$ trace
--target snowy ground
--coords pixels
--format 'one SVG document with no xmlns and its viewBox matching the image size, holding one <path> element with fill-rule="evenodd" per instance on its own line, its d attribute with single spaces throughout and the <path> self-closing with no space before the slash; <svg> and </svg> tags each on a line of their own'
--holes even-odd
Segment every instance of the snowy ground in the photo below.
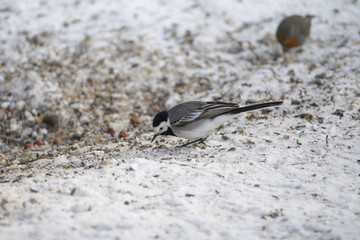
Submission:
<svg viewBox="0 0 360 240">
<path fill-rule="evenodd" d="M 252 1 L 248 0 L 204 1 L 141 1 L 3 0 L 0 9 L 0 169 L 0 239 L 357 239 L 360 235 L 360 4 L 357 0 L 313 1 Z M 256 102 L 281 100 L 285 101 L 283 105 L 270 111 L 256 111 L 241 115 L 236 121 L 226 124 L 203 145 L 175 148 L 184 140 L 171 137 L 162 137 L 151 145 L 151 121 L 156 112 L 188 100 L 217 100 L 238 102 L 244 105 Z M 294 14 L 314 14 L 311 37 L 302 48 L 289 52 L 290 64 L 284 64 L 274 33 L 282 17 Z M 120 130 L 126 131 L 130 136 L 118 138 Z M 114 137 L 107 133 L 109 127 L 115 130 Z"/>
</svg>

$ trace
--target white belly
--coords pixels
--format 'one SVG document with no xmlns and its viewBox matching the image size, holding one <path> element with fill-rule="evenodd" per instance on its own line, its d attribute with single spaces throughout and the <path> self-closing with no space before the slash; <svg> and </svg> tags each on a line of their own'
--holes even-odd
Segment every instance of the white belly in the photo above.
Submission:
<svg viewBox="0 0 360 240">
<path fill-rule="evenodd" d="M 235 115 L 224 115 L 216 118 L 212 120 L 209 119 L 197 121 L 193 123 L 180 127 L 171 127 L 176 136 L 188 139 L 197 139 L 206 137 L 211 134 L 214 130 L 229 120 L 237 116 Z"/>
</svg>

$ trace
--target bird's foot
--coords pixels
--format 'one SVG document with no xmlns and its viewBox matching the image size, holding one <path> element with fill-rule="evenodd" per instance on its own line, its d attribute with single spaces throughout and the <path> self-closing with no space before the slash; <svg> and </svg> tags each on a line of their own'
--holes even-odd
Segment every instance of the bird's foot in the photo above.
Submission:
<svg viewBox="0 0 360 240">
<path fill-rule="evenodd" d="M 287 66 L 291 64 L 292 62 L 288 56 L 287 54 L 286 56 L 285 52 L 282 56 L 283 58 L 283 62 L 281 63 L 285 66 Z"/>
<path fill-rule="evenodd" d="M 199 138 L 201 139 L 197 139 L 193 141 L 189 141 L 189 142 L 184 144 L 179 147 L 182 147 L 180 148 L 185 147 L 191 144 L 196 143 L 201 143 L 205 145 L 206 146 L 205 140 L 208 138 Z"/>
</svg>

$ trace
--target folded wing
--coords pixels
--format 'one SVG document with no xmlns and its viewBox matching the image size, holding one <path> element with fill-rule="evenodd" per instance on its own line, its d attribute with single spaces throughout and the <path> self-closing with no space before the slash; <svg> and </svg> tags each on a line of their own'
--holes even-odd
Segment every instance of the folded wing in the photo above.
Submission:
<svg viewBox="0 0 360 240">
<path fill-rule="evenodd" d="M 170 121 L 171 126 L 180 127 L 190 123 L 204 119 L 210 119 L 225 113 L 239 108 L 239 105 L 235 103 L 213 102 L 189 102 L 178 105 L 169 110 L 172 117 Z M 175 117 L 177 116 L 183 116 L 181 117 Z"/>
</svg>

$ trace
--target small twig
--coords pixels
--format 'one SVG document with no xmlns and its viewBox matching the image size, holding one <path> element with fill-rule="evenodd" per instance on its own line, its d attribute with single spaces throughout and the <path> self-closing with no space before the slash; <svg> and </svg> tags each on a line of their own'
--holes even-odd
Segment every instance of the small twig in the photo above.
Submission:
<svg viewBox="0 0 360 240">
<path fill-rule="evenodd" d="M 326 146 L 329 147 L 329 135 L 326 135 Z"/>
</svg>

